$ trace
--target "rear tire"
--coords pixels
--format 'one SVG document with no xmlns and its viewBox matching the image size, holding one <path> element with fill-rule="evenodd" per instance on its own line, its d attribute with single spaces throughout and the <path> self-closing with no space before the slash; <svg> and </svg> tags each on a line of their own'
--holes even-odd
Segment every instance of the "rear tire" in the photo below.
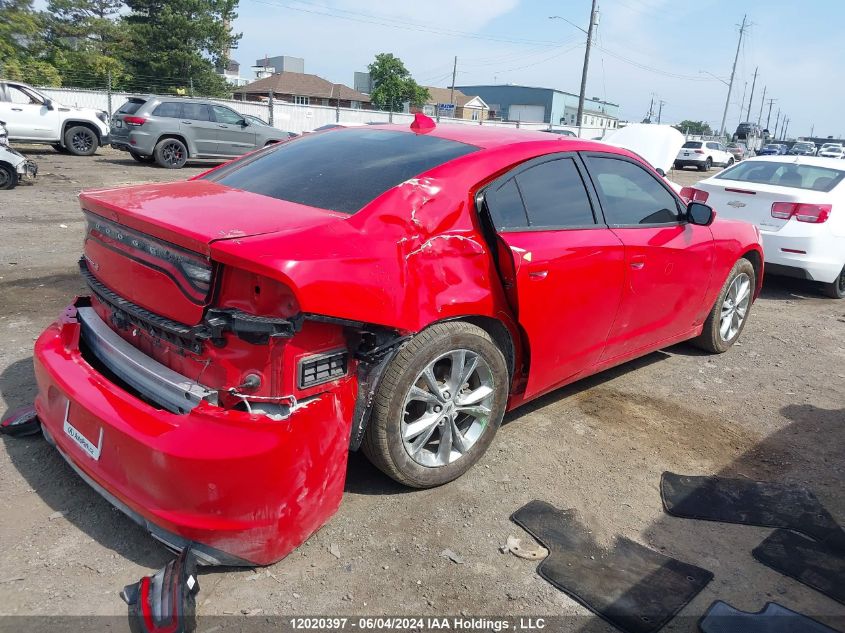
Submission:
<svg viewBox="0 0 845 633">
<path fill-rule="evenodd" d="M 391 478 L 409 487 L 426 488 L 442 485 L 459 477 L 477 462 L 490 445 L 502 420 L 509 390 L 509 375 L 503 353 L 485 330 L 465 322 L 447 322 L 433 325 L 419 333 L 398 352 L 387 368 L 377 390 L 370 422 L 366 430 L 362 448 L 369 460 Z"/>
<path fill-rule="evenodd" d="M 708 172 L 711 170 L 712 166 L 712 159 L 708 157 L 705 162 L 704 165 L 699 167 L 699 170 L 702 171 Z"/>
<path fill-rule="evenodd" d="M 18 183 L 18 176 L 16 171 L 10 165 L 4 164 L 0 164 L 0 190 L 9 190 L 14 188 Z"/>
<path fill-rule="evenodd" d="M 753 296 L 756 286 L 756 273 L 750 261 L 741 257 L 735 264 L 728 275 L 723 287 L 704 324 L 701 335 L 691 341 L 695 345 L 711 353 L 724 353 L 737 341 L 745 326 L 752 306 Z"/>
<path fill-rule="evenodd" d="M 159 166 L 170 169 L 178 169 L 184 167 L 188 158 L 188 152 L 186 146 L 180 140 L 173 138 L 167 138 L 160 141 L 156 146 L 154 152 L 155 161 Z"/>
<path fill-rule="evenodd" d="M 96 133 L 88 127 L 82 126 L 72 126 L 65 133 L 65 146 L 70 153 L 77 156 L 90 156 L 94 154 L 99 146 L 99 140 Z"/>
<path fill-rule="evenodd" d="M 828 296 L 835 299 L 841 299 L 845 298 L 845 265 L 843 268 L 838 278 L 830 283 L 824 284 L 823 289 L 824 293 Z"/>
</svg>

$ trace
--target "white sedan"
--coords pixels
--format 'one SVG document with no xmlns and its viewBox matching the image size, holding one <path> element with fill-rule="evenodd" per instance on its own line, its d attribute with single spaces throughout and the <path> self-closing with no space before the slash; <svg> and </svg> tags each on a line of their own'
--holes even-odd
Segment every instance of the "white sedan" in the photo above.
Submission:
<svg viewBox="0 0 845 633">
<path fill-rule="evenodd" d="M 682 196 L 710 205 L 722 217 L 755 223 L 762 235 L 767 272 L 822 282 L 826 294 L 835 298 L 845 298 L 845 163 L 836 159 L 805 156 L 767 156 L 748 159 L 698 183 L 693 188 L 684 188 Z"/>
</svg>

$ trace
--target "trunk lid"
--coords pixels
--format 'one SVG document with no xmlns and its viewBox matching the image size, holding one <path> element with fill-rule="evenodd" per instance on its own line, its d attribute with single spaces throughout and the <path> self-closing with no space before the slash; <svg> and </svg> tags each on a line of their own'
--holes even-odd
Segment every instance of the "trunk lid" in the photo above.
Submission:
<svg viewBox="0 0 845 633">
<path fill-rule="evenodd" d="M 720 179 L 718 184 L 712 181 L 700 182 L 692 187 L 708 192 L 706 204 L 715 209 L 720 217 L 744 221 L 755 224 L 763 231 L 775 232 L 781 229 L 789 220 L 772 217 L 771 209 L 774 202 L 784 202 L 816 203 L 825 201 L 825 193 L 775 185 L 770 185 Z"/>
<path fill-rule="evenodd" d="M 210 300 L 214 273 L 210 255 L 212 242 L 278 232 L 293 232 L 347 218 L 345 214 L 310 207 L 233 189 L 204 180 L 83 192 L 79 198 L 88 221 L 84 250 L 84 272 L 108 290 L 153 313 L 190 326 L 199 323 Z"/>
</svg>

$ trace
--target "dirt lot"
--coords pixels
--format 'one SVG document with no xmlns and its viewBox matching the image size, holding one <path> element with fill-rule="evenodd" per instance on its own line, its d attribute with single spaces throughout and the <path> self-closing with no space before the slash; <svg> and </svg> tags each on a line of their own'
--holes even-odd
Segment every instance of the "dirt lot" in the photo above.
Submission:
<svg viewBox="0 0 845 633">
<path fill-rule="evenodd" d="M 810 486 L 842 524 L 845 520 L 845 302 L 823 298 L 810 284 L 768 279 L 740 343 L 724 356 L 707 356 L 686 345 L 675 346 L 562 390 L 507 416 L 492 449 L 468 475 L 440 489 L 412 492 L 389 481 L 357 454 L 351 456 L 344 503 L 335 518 L 289 558 L 267 569 L 203 573 L 198 601 L 200 614 L 383 614 L 570 615 L 557 626 L 564 630 L 603 630 L 600 620 L 535 574 L 536 564 L 499 551 L 508 536 L 526 536 L 508 517 L 529 499 L 543 499 L 561 508 L 577 508 L 604 544 L 619 534 L 715 572 L 715 578 L 682 614 L 698 617 L 714 599 L 724 599 L 745 610 L 758 610 L 770 599 L 843 627 L 845 607 L 755 562 L 750 552 L 771 530 L 671 518 L 663 513 L 657 487 L 662 470 L 696 474 L 719 473 L 802 483 Z M 116 591 L 170 560 L 166 550 L 87 487 L 40 437 L 2 442 L 0 457 L 0 614 L 123 615 L 126 610 Z M 135 163 L 128 155 L 105 149 L 89 159 L 63 156 L 48 148 L 21 148 L 41 165 L 38 183 L 0 194 L 0 391 L 0 413 L 31 402 L 34 395 L 31 353 L 34 338 L 83 287 L 75 271 L 84 229 L 76 197 L 81 188 L 181 179 L 199 173 L 205 166 L 169 171 Z M 693 617 L 673 622 L 673 630 L 695 630 Z M 699 178 L 695 171 L 673 176 L 686 185 Z M 458 555 L 460 565 L 441 555 L 447 548 Z"/>
</svg>

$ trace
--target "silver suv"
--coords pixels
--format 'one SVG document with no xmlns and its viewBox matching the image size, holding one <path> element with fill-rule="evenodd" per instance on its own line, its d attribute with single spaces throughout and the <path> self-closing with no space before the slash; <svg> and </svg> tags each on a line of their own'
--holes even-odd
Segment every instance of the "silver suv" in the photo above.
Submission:
<svg viewBox="0 0 845 633">
<path fill-rule="evenodd" d="M 130 98 L 111 118 L 111 147 L 127 152 L 138 162 L 155 162 L 165 168 L 182 168 L 189 159 L 229 159 L 269 144 L 289 139 L 290 133 L 265 125 L 259 125 L 230 108 L 213 102 L 188 98 L 148 96 Z"/>
</svg>

